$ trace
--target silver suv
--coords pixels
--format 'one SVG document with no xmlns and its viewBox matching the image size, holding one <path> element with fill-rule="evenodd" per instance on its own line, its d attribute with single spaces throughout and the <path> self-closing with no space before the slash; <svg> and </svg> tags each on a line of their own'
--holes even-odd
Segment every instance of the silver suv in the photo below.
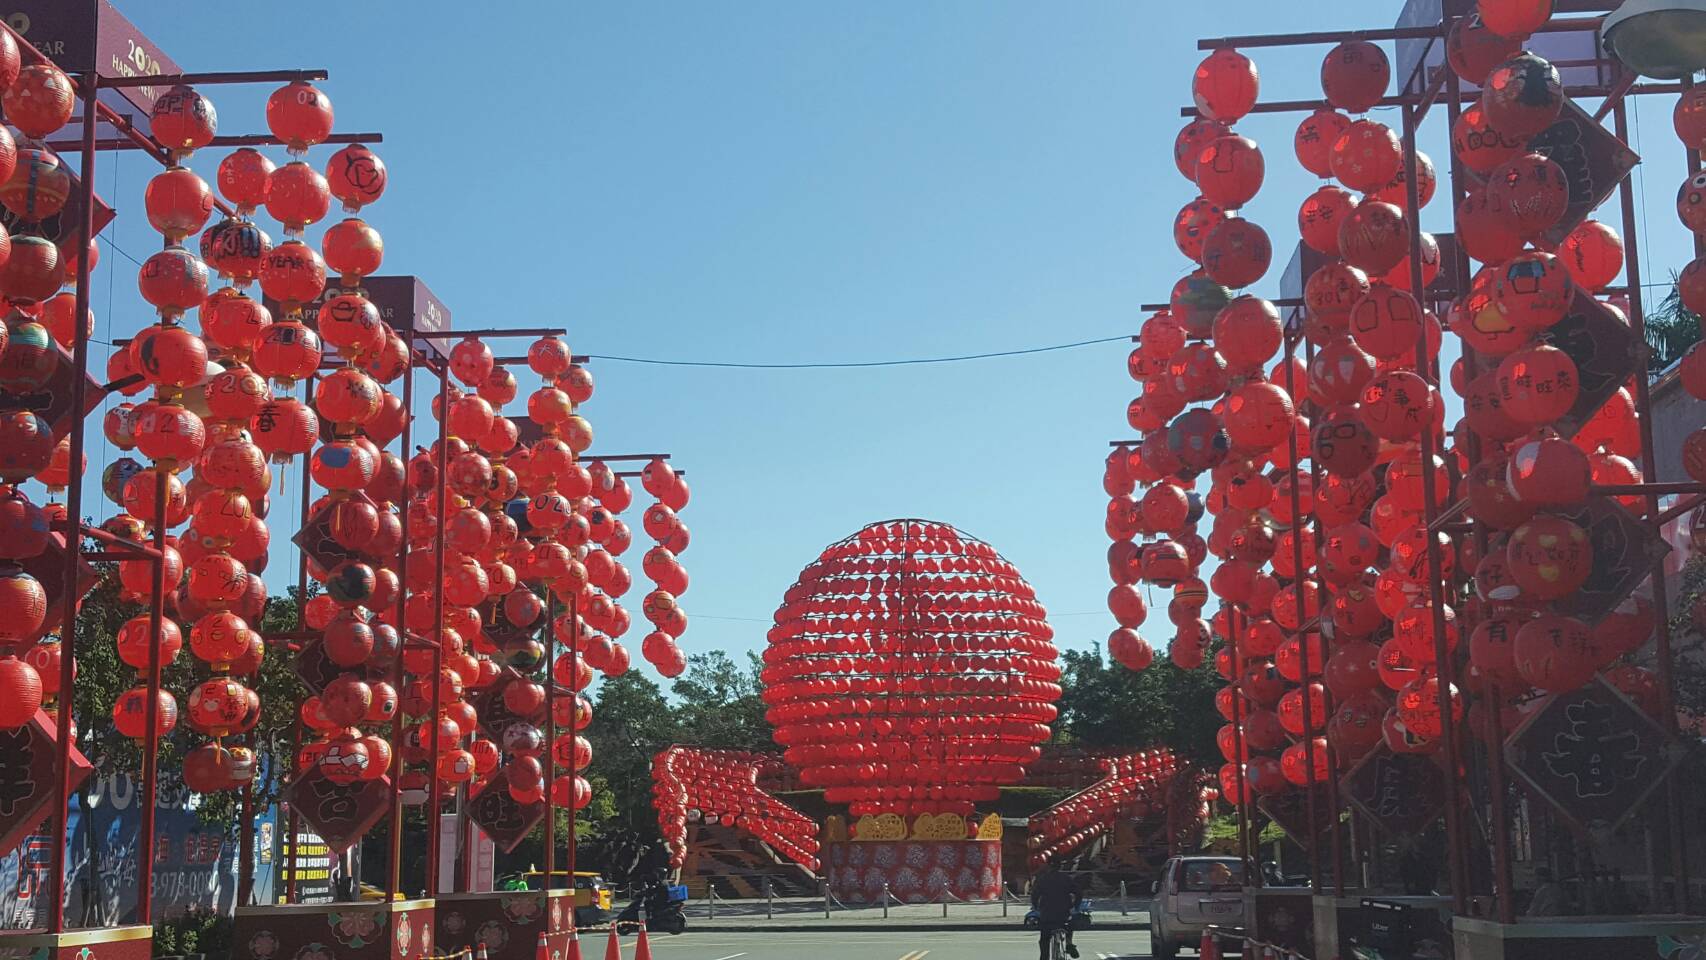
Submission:
<svg viewBox="0 0 1706 960">
<path fill-rule="evenodd" d="M 1152 887 L 1153 897 L 1150 906 L 1150 928 L 1153 957 L 1157 960 L 1172 960 L 1180 947 L 1198 948 L 1205 926 L 1240 927 L 1244 924 L 1243 888 L 1245 884 L 1244 867 L 1239 859 L 1229 857 L 1190 856 L 1172 858 L 1163 866 L 1161 877 Z"/>
</svg>

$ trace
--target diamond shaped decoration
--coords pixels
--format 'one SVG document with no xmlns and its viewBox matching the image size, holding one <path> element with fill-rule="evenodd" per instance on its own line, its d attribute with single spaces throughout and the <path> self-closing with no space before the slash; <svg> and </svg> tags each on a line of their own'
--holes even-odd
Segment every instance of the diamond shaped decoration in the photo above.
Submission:
<svg viewBox="0 0 1706 960">
<path fill-rule="evenodd" d="M 1569 203 L 1561 220 L 1541 235 L 1547 248 L 1555 247 L 1596 208 L 1607 199 L 1640 160 L 1639 156 L 1574 102 L 1567 97 L 1558 119 L 1549 127 L 1528 141 L 1527 150 L 1544 155 L 1563 168 L 1569 187 Z"/>
<path fill-rule="evenodd" d="M 390 778 L 385 776 L 375 780 L 359 780 L 349 784 L 334 783 L 317 765 L 299 773 L 285 790 L 285 798 L 322 839 L 333 852 L 340 853 L 356 842 L 384 816 L 389 808 Z"/>
<path fill-rule="evenodd" d="M 1681 746 L 1653 720 L 1620 693 L 1598 678 L 1579 690 L 1555 695 L 1510 735 L 1505 744 L 1505 758 L 1510 767 L 1535 795 L 1547 802 L 1578 830 L 1602 836 L 1616 830 L 1671 773 L 1683 754 Z"/>
<path fill-rule="evenodd" d="M 1427 827 L 1443 813 L 1446 797 L 1444 773 L 1431 756 L 1415 753 L 1396 753 L 1383 744 L 1359 762 L 1344 778 L 1341 784 L 1344 797 L 1386 833 L 1398 836 L 1414 835 Z"/>
<path fill-rule="evenodd" d="M 345 546 L 334 537 L 336 502 L 327 502 L 306 521 L 291 541 L 323 570 L 330 570 L 345 561 L 378 562 L 387 559 L 371 555 L 362 550 Z M 365 494 L 357 492 L 351 495 L 351 499 L 358 498 L 371 503 Z"/>
<path fill-rule="evenodd" d="M 1633 516 L 1612 498 L 1592 497 L 1587 503 L 1560 515 L 1586 530 L 1592 549 L 1592 569 L 1586 581 L 1573 593 L 1555 602 L 1555 611 L 1594 624 L 1626 599 L 1654 571 L 1655 563 L 1672 549 L 1653 529 Z"/>
<path fill-rule="evenodd" d="M 1566 317 L 1540 334 L 1538 340 L 1562 350 L 1576 364 L 1579 393 L 1571 409 L 1553 426 L 1564 438 L 1572 437 L 1607 400 L 1644 365 L 1645 345 L 1628 324 L 1614 313 L 1611 308 L 1579 288 L 1575 289 Z"/>
<path fill-rule="evenodd" d="M 470 816 L 492 839 L 497 847 L 507 853 L 513 850 L 527 834 L 546 814 L 547 806 L 543 799 L 522 803 L 512 796 L 509 789 L 509 767 L 504 766 L 494 774 L 483 790 L 470 800 Z"/>
<path fill-rule="evenodd" d="M 1331 806 L 1329 794 L 1325 784 L 1316 784 L 1311 788 L 1314 793 L 1314 821 L 1310 820 L 1309 790 L 1295 790 L 1282 794 L 1260 798 L 1258 808 L 1283 829 L 1292 840 L 1307 849 L 1319 837 L 1331 828 L 1336 818 Z"/>
<path fill-rule="evenodd" d="M 52 819 L 57 798 L 55 775 L 58 724 L 47 712 L 39 710 L 25 726 L 14 730 L 0 730 L 0 825 L 0 857 L 12 851 L 43 822 Z M 90 774 L 92 766 L 73 743 L 69 756 L 71 768 L 70 788 L 74 791 Z"/>
</svg>

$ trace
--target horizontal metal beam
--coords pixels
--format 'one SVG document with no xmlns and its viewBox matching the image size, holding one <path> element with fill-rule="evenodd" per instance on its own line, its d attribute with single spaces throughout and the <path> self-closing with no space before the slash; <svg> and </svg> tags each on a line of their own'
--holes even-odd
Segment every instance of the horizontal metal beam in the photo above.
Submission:
<svg viewBox="0 0 1706 960">
<path fill-rule="evenodd" d="M 323 69 L 252 71 L 234 72 L 203 72 L 165 75 L 138 75 L 123 77 L 100 77 L 97 85 L 102 88 L 123 88 L 153 86 L 200 85 L 276 82 L 286 83 L 300 81 L 306 82 L 328 79 L 329 73 Z"/>
</svg>

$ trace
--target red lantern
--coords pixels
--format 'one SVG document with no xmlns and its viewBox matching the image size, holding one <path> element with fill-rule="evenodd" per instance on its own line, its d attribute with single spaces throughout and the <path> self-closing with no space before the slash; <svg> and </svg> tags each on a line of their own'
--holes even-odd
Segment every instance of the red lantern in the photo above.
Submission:
<svg viewBox="0 0 1706 960">
<path fill-rule="evenodd" d="M 318 253 L 298 239 L 290 239 L 267 252 L 262 261 L 259 278 L 264 293 L 285 305 L 287 314 L 294 307 L 317 299 L 325 289 L 326 277 L 326 265 Z"/>
<path fill-rule="evenodd" d="M 1578 689 L 1588 683 L 1599 670 L 1608 664 L 1616 655 L 1598 644 L 1587 625 L 1575 618 L 1553 615 L 1542 615 L 1523 623 L 1516 633 L 1514 656 L 1515 666 L 1524 681 L 1549 693 L 1563 693 Z"/>
<path fill-rule="evenodd" d="M 1485 77 L 1479 102 L 1489 123 L 1508 137 L 1525 139 L 1544 131 L 1556 121 L 1564 103 L 1560 74 L 1551 63 L 1531 53 L 1522 53 L 1496 67 Z"/>
<path fill-rule="evenodd" d="M 70 121 L 75 108 L 75 90 L 69 78 L 57 67 L 50 63 L 32 63 L 20 69 L 16 78 L 0 95 L 0 104 L 4 109 L 6 120 L 30 138 L 40 140 L 61 129 Z"/>
<path fill-rule="evenodd" d="M 1384 51 L 1374 43 L 1360 40 L 1348 40 L 1340 43 L 1329 52 L 1321 67 L 1321 86 L 1329 104 L 1350 113 L 1364 113 L 1381 100 L 1390 81 L 1390 64 Z"/>
<path fill-rule="evenodd" d="M 1409 250 L 1409 224 L 1402 210 L 1383 201 L 1365 199 L 1343 219 L 1340 225 L 1338 246 L 1341 253 L 1349 263 L 1371 274 L 1385 274 L 1404 260 Z"/>
<path fill-rule="evenodd" d="M 354 285 L 360 278 L 376 273 L 383 261 L 384 245 L 379 232 L 360 219 L 347 218 L 328 229 L 322 239 L 322 251 L 327 267 L 346 278 L 346 285 Z"/>
<path fill-rule="evenodd" d="M 1263 183 L 1265 168 L 1261 151 L 1254 141 L 1246 137 L 1233 134 L 1216 139 L 1202 148 L 1195 167 L 1197 184 L 1204 198 L 1226 209 L 1234 209 L 1254 198 Z"/>
<path fill-rule="evenodd" d="M 1176 136 L 1174 146 L 1174 157 L 1177 168 L 1189 180 L 1195 183 L 1197 158 L 1202 148 L 1212 141 L 1230 133 L 1230 128 L 1225 124 L 1206 118 L 1197 118 L 1186 125 Z"/>
<path fill-rule="evenodd" d="M 1492 295 L 1494 304 L 1514 328 L 1527 333 L 1537 332 L 1553 326 L 1566 315 L 1574 294 L 1569 272 L 1557 256 L 1539 251 L 1529 251 L 1510 260 L 1495 270 Z"/>
<path fill-rule="evenodd" d="M 1349 331 L 1354 338 L 1357 346 L 1379 360 L 1394 361 L 1404 358 L 1414 359 L 1424 320 L 1423 308 L 1409 292 L 1377 282 L 1353 308 L 1349 320 Z"/>
<path fill-rule="evenodd" d="M 1465 82 L 1480 84 L 1498 64 L 1514 56 L 1521 51 L 1522 45 L 1519 40 L 1501 36 L 1486 27 L 1478 17 L 1460 17 L 1455 19 L 1447 39 L 1446 54 L 1451 69 Z"/>
<path fill-rule="evenodd" d="M 362 144 L 349 144 L 333 154 L 327 161 L 326 177 L 331 193 L 351 212 L 376 201 L 383 193 L 387 180 L 386 166 L 371 149 Z"/>
<path fill-rule="evenodd" d="M 1477 7 L 1481 20 L 1487 29 L 1501 36 L 1520 40 L 1525 39 L 1545 25 L 1552 15 L 1553 0 L 1477 0 Z"/>
<path fill-rule="evenodd" d="M 199 306 L 206 299 L 209 279 L 206 265 L 184 248 L 175 245 L 152 255 L 144 263 L 139 273 L 138 286 L 143 298 L 166 316 L 180 315 Z"/>
<path fill-rule="evenodd" d="M 217 114 L 212 102 L 188 85 L 176 85 L 156 99 L 151 110 L 150 132 L 159 143 L 175 154 L 185 154 L 208 145 L 217 134 Z"/>
<path fill-rule="evenodd" d="M 1580 377 L 1574 361 L 1560 349 L 1549 345 L 1536 345 L 1517 350 L 1505 357 L 1499 366 L 1497 376 L 1503 410 L 1518 422 L 1531 427 L 1556 422 L 1572 409 L 1578 396 Z"/>
<path fill-rule="evenodd" d="M 1491 206 L 1503 210 L 1514 228 L 1524 237 L 1535 237 L 1551 228 L 1562 218 L 1569 205 L 1569 183 L 1559 164 L 1540 154 L 1529 153 L 1504 162 L 1490 174 L 1486 191 L 1487 201 Z"/>
<path fill-rule="evenodd" d="M 1397 174 L 1402 163 L 1402 149 L 1397 135 L 1387 126 L 1376 121 L 1364 119 L 1353 122 L 1334 142 L 1331 153 L 1332 174 L 1350 189 L 1365 193 L 1378 190 L 1388 184 Z"/>
<path fill-rule="evenodd" d="M 332 105 L 324 93 L 305 81 L 295 81 L 273 92 L 267 101 L 266 116 L 268 129 L 294 153 L 301 153 L 309 147 L 325 141 L 332 131 L 334 115 Z"/>
<path fill-rule="evenodd" d="M 1174 222 L 1174 240 L 1180 251 L 1193 261 L 1201 262 L 1203 244 L 1212 229 L 1227 218 L 1224 210 L 1212 201 L 1199 197 L 1181 209 Z"/>
<path fill-rule="evenodd" d="M 1622 241 L 1614 229 L 1598 221 L 1588 220 L 1580 224 L 1568 235 L 1559 249 L 1558 256 L 1575 284 L 1589 291 L 1598 291 L 1613 283 L 1622 272 L 1624 261 L 1624 249 Z"/>
<path fill-rule="evenodd" d="M 330 210 L 331 194 L 326 178 L 304 161 L 298 160 L 279 168 L 271 174 L 265 203 L 269 213 L 283 224 L 287 234 L 297 235 L 306 227 L 324 218 Z"/>
<path fill-rule="evenodd" d="M 1213 228 L 1203 245 L 1203 272 L 1215 283 L 1234 288 L 1246 286 L 1254 283 L 1266 274 L 1272 258 L 1272 245 L 1264 229 L 1249 221 L 1239 218 L 1228 218 Z"/>
<path fill-rule="evenodd" d="M 1430 158 L 1424 152 L 1416 151 L 1415 158 L 1417 177 L 1417 204 L 1423 208 L 1428 205 L 1437 189 L 1437 175 Z M 1373 198 L 1388 202 L 1407 212 L 1410 208 L 1407 164 L 1401 164 L 1397 173 L 1389 183 L 1372 194 Z"/>
<path fill-rule="evenodd" d="M 1322 108 L 1309 115 L 1300 124 L 1294 136 L 1294 149 L 1299 162 L 1305 169 L 1321 178 L 1332 177 L 1331 150 L 1338 137 L 1351 125 L 1351 120 L 1343 114 L 1331 109 Z"/>
<path fill-rule="evenodd" d="M 171 243 L 177 243 L 187 236 L 201 230 L 211 214 L 213 206 L 212 190 L 199 176 L 187 168 L 172 167 L 156 175 L 149 183 L 145 193 L 145 211 L 150 224 Z"/>
<path fill-rule="evenodd" d="M 1432 416 L 1435 408 L 1432 390 L 1424 380 L 1411 371 L 1395 370 L 1375 377 L 1363 391 L 1360 412 L 1364 421 L 1377 436 L 1394 442 L 1409 440 L 1419 436 L 1426 422 L 1425 418 Z"/>
<path fill-rule="evenodd" d="M 1503 133 L 1492 124 L 1483 107 L 1477 103 L 1465 108 L 1453 124 L 1452 137 L 1453 151 L 1461 162 L 1473 172 L 1485 178 L 1503 164 L 1515 159 L 1522 154 L 1527 138 Z"/>
<path fill-rule="evenodd" d="M 275 169 L 273 162 L 254 148 L 243 147 L 226 156 L 220 163 L 216 180 L 221 195 L 238 207 L 239 213 L 249 214 L 264 204 L 270 191 L 271 176 Z"/>
<path fill-rule="evenodd" d="M 1507 567 L 1512 578 L 1525 594 L 1539 600 L 1555 600 L 1571 594 L 1584 583 L 1592 570 L 1593 547 L 1585 532 L 1577 525 L 1560 517 L 1539 514 L 1513 530 L 1506 546 Z"/>
<path fill-rule="evenodd" d="M 1248 114 L 1255 104 L 1259 93 L 1259 77 L 1257 69 L 1250 59 L 1230 47 L 1214 50 L 1196 69 L 1192 85 L 1193 100 L 1199 113 L 1209 119 L 1230 124 Z"/>
<path fill-rule="evenodd" d="M 1298 221 L 1301 238 L 1312 249 L 1329 256 L 1339 256 L 1339 231 L 1344 220 L 1355 208 L 1358 203 L 1352 194 L 1337 186 L 1325 185 L 1304 200 L 1299 212 Z"/>
<path fill-rule="evenodd" d="M 1214 323 L 1215 343 L 1230 368 L 1241 370 L 1258 369 L 1270 359 L 1282 344 L 1283 331 L 1278 309 L 1268 301 L 1250 296 L 1241 296 L 1219 312 Z"/>
</svg>

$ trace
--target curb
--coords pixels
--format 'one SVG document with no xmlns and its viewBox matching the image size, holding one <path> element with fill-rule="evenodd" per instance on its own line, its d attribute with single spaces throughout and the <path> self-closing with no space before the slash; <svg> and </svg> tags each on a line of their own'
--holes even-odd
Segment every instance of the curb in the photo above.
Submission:
<svg viewBox="0 0 1706 960">
<path fill-rule="evenodd" d="M 804 932 L 851 932 L 905 934 L 924 932 L 988 932 L 994 930 L 1013 932 L 1030 932 L 1030 928 L 1025 928 L 1015 923 L 1010 924 L 989 922 L 899 923 L 866 922 L 862 923 L 850 923 L 829 921 L 816 923 L 780 923 L 771 921 L 756 923 L 713 923 L 689 921 L 687 932 L 721 933 Z M 1099 923 L 1090 928 L 1089 932 L 1108 931 L 1148 931 L 1149 923 L 1140 921 L 1121 923 Z"/>
</svg>

